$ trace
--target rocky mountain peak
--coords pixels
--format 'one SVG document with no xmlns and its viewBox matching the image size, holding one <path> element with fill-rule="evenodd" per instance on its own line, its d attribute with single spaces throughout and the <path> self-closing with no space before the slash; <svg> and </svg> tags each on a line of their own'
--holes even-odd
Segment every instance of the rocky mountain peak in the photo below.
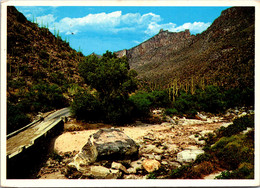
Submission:
<svg viewBox="0 0 260 188">
<path fill-rule="evenodd" d="M 128 50 L 125 49 L 120 51 L 116 52 L 119 57 L 125 56 L 126 55 L 130 60 L 130 65 L 133 69 L 134 68 L 147 62 L 143 62 L 136 64 L 133 60 L 137 58 L 141 58 L 148 59 L 153 57 L 153 53 L 158 49 L 162 48 L 166 49 L 165 53 L 159 55 L 166 55 L 171 52 L 180 50 L 187 46 L 189 46 L 193 41 L 194 35 L 191 35 L 189 30 L 187 30 L 179 32 L 169 32 L 171 31 L 161 29 L 158 34 L 157 34 L 151 38 L 140 44 L 139 45 Z"/>
</svg>

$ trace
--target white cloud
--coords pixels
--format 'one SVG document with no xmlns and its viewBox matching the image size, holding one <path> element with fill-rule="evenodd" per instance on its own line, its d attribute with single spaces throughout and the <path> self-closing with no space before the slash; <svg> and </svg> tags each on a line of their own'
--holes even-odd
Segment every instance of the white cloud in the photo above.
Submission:
<svg viewBox="0 0 260 188">
<path fill-rule="evenodd" d="M 41 24 L 45 25 L 49 24 L 48 25 L 52 27 L 53 25 L 53 24 L 57 18 L 55 17 L 53 16 L 55 15 L 49 14 L 47 15 L 36 17 L 37 23 L 40 24 L 41 27 Z"/>
<path fill-rule="evenodd" d="M 177 26 L 176 24 L 171 22 L 167 23 L 162 23 L 161 24 L 162 20 L 160 16 L 153 13 L 149 13 L 141 15 L 140 13 L 132 13 L 122 14 L 122 11 L 114 11 L 116 12 L 106 13 L 105 12 L 94 14 L 88 14 L 84 17 L 74 18 L 66 17 L 56 22 L 57 18 L 53 14 L 43 15 L 45 16 L 36 17 L 38 23 L 46 25 L 48 23 L 49 28 L 53 31 L 54 29 L 59 30 L 59 32 L 67 35 L 71 34 L 75 34 L 88 31 L 101 32 L 107 34 L 112 33 L 125 32 L 138 33 L 142 33 L 146 34 L 146 37 L 150 37 L 158 33 L 160 29 L 168 30 L 172 32 L 178 32 L 183 30 L 188 29 L 193 33 L 199 33 L 203 31 L 209 27 L 210 23 L 199 22 L 189 23 L 185 23 L 181 26 Z"/>
<path fill-rule="evenodd" d="M 195 22 L 193 23 L 186 23 L 181 26 L 180 26 L 176 28 L 175 29 L 176 32 L 182 31 L 186 29 L 189 29 L 191 32 L 200 33 L 208 28 L 211 24 L 210 22 L 206 23 L 202 22 Z"/>
<path fill-rule="evenodd" d="M 176 24 L 170 22 L 170 23 L 163 24 L 159 24 L 155 22 L 151 22 L 148 26 L 148 27 L 145 32 L 147 35 L 151 36 L 157 34 L 161 28 L 162 29 L 172 31 L 174 31 L 175 27 L 176 29 Z"/>
<path fill-rule="evenodd" d="M 186 30 L 184 29 L 189 29 L 191 33 L 200 33 L 205 30 L 209 27 L 211 23 L 198 22 L 190 23 L 184 23 L 183 25 L 176 27 L 176 24 L 170 22 L 170 23 L 163 24 L 159 24 L 155 22 L 151 22 L 148 27 L 146 31 L 144 32 L 150 36 L 154 35 L 158 33 L 160 29 L 168 30 L 172 32 L 178 32 Z"/>
<path fill-rule="evenodd" d="M 66 33 L 71 32 L 77 30 L 78 32 L 87 31 L 102 31 L 116 33 L 122 31 L 136 31 L 139 27 L 139 29 L 142 28 L 142 30 L 146 29 L 151 22 L 157 22 L 161 21 L 161 20 L 160 16 L 152 13 L 149 13 L 141 15 L 140 13 L 130 13 L 122 15 L 122 11 L 114 11 L 116 12 L 107 13 L 89 14 L 83 17 L 77 18 L 72 18 L 66 17 L 55 23 L 55 26 L 58 27 L 59 31 L 62 32 Z"/>
</svg>

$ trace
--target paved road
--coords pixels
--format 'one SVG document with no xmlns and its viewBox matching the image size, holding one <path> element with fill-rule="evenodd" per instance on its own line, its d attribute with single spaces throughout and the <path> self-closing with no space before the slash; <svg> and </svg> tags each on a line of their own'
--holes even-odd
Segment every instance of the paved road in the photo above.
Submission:
<svg viewBox="0 0 260 188">
<path fill-rule="evenodd" d="M 41 121 L 38 122 L 29 127 L 15 135 L 7 139 L 7 147 L 6 151 L 7 151 L 6 155 L 10 158 L 20 153 L 25 147 L 25 149 L 33 145 L 35 140 L 43 135 L 50 130 L 61 121 L 61 117 L 66 117 L 70 116 L 70 113 L 69 108 L 65 108 L 58 110 L 50 114 Z"/>
</svg>

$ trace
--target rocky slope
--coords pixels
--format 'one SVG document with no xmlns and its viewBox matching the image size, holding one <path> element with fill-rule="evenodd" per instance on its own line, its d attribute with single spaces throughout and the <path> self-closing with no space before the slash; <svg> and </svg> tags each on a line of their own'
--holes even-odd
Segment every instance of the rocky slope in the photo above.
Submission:
<svg viewBox="0 0 260 188">
<path fill-rule="evenodd" d="M 161 30 L 157 35 L 137 46 L 131 49 L 117 52 L 119 56 L 126 55 L 129 59 L 131 68 L 135 69 L 139 73 L 139 77 L 150 81 L 165 87 L 175 79 L 179 79 L 179 84 L 183 84 L 190 83 L 191 77 L 195 84 L 203 80 L 209 84 L 216 84 L 228 87 L 253 87 L 254 83 L 254 75 L 255 33 L 255 9 L 252 7 L 233 7 L 223 11 L 220 15 L 207 30 L 202 33 L 195 36 L 190 34 L 188 30 L 178 33 L 174 33 Z"/>
<path fill-rule="evenodd" d="M 79 83 L 82 81 L 77 71 L 77 64 L 83 56 L 82 54 L 77 52 L 70 47 L 68 43 L 62 40 L 58 35 L 54 36 L 47 28 L 41 28 L 36 24 L 29 21 L 14 7 L 8 5 L 7 12 L 7 83 L 8 89 L 7 96 L 10 97 L 16 95 L 22 89 L 26 92 L 31 87 L 41 81 L 50 84 L 56 84 L 60 86 L 71 83 Z M 19 97 L 13 101 L 13 102 L 18 101 Z"/>
</svg>

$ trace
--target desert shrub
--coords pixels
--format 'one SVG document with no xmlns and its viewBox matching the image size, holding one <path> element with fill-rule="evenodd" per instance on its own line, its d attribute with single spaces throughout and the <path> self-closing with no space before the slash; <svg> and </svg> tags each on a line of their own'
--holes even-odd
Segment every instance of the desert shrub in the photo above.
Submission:
<svg viewBox="0 0 260 188">
<path fill-rule="evenodd" d="M 215 177 L 215 179 L 231 179 L 231 175 L 230 171 L 227 170 L 222 172 L 221 173 L 220 175 Z"/>
<path fill-rule="evenodd" d="M 33 72 L 32 77 L 37 83 L 38 81 L 43 79 L 47 77 L 47 73 L 40 70 L 36 70 L 38 71 Z"/>
<path fill-rule="evenodd" d="M 102 107 L 104 114 L 104 121 L 107 123 L 111 123 L 116 125 L 120 125 L 131 122 L 132 116 L 133 107 L 132 103 L 128 100 L 128 97 L 118 95 L 120 96 L 111 97 L 107 98 L 105 98 L 102 102 Z"/>
<path fill-rule="evenodd" d="M 231 171 L 225 170 L 227 171 L 222 172 L 220 175 L 215 177 L 217 179 L 254 179 L 254 165 L 253 165 L 250 163 L 243 163 L 239 165 L 238 169 Z"/>
<path fill-rule="evenodd" d="M 178 110 L 175 108 L 168 108 L 166 109 L 165 110 L 165 114 L 171 116 L 173 115 L 177 115 L 178 114 Z"/>
<path fill-rule="evenodd" d="M 71 111 L 74 116 L 78 119 L 80 120 L 91 121 L 97 121 L 100 117 L 102 120 L 103 113 L 102 115 L 102 110 L 100 102 L 92 95 L 88 93 L 84 93 L 80 92 L 76 94 L 72 103 L 70 106 L 71 106 Z"/>
<path fill-rule="evenodd" d="M 10 88 L 18 89 L 22 87 L 26 86 L 26 82 L 24 78 L 20 77 L 22 78 L 15 79 L 17 80 L 8 79 L 7 82 L 7 86 Z"/>
<path fill-rule="evenodd" d="M 151 109 L 152 102 L 149 98 L 149 94 L 140 92 L 134 95 L 130 96 L 129 100 L 133 103 L 134 107 L 133 112 L 133 116 L 138 117 L 144 117 L 149 116 L 150 112 L 150 107 Z"/>
<path fill-rule="evenodd" d="M 176 169 L 174 169 L 172 170 L 170 175 L 169 176 L 170 179 L 176 179 L 181 178 L 188 172 L 189 172 L 192 166 L 190 165 L 182 165 L 182 166 Z"/>
<path fill-rule="evenodd" d="M 49 53 L 48 55 L 47 51 L 43 50 L 41 50 L 39 54 L 39 57 L 42 59 L 46 59 L 44 60 L 49 59 Z"/>
<path fill-rule="evenodd" d="M 8 134 L 14 131 L 19 129 L 27 124 L 31 123 L 29 118 L 23 111 L 19 105 L 15 105 L 10 103 L 11 102 L 7 102 L 7 134 Z"/>
<path fill-rule="evenodd" d="M 226 127 L 221 127 L 218 131 L 218 137 L 226 136 L 227 137 L 231 136 L 240 132 L 247 129 L 247 127 L 249 127 L 253 128 L 254 126 L 254 115 L 248 115 L 238 118 L 236 118 L 233 122 L 233 124 L 232 124 L 225 128 Z"/>
<path fill-rule="evenodd" d="M 130 96 L 129 100 L 133 103 L 134 107 L 133 115 L 136 117 L 148 117 L 150 114 L 150 110 L 153 108 L 164 107 L 169 106 L 170 102 L 168 98 L 168 94 L 164 91 L 159 91 L 147 92 L 141 91 L 131 96 Z"/>
<path fill-rule="evenodd" d="M 190 173 L 186 174 L 187 178 L 195 179 L 203 177 L 201 176 L 203 175 L 207 175 L 211 173 L 215 170 L 214 164 L 212 162 L 208 161 L 204 161 L 202 162 L 197 165 L 192 167 Z"/>
<path fill-rule="evenodd" d="M 200 91 L 196 96 L 199 106 L 199 110 L 215 113 L 224 111 L 226 104 L 224 100 L 224 95 L 220 88 L 216 86 L 208 85 L 210 86 L 206 86 L 204 91 Z"/>
<path fill-rule="evenodd" d="M 207 153 L 202 153 L 204 154 L 201 154 L 197 156 L 195 161 L 193 162 L 196 164 L 202 163 L 202 162 L 206 161 L 210 161 L 213 157 L 211 154 Z"/>
<path fill-rule="evenodd" d="M 156 91 L 158 90 L 154 91 L 148 94 L 150 95 L 149 97 L 152 103 L 152 107 L 155 108 L 161 107 L 165 107 L 169 106 L 171 102 L 170 103 L 169 97 L 166 91 Z"/>
<path fill-rule="evenodd" d="M 33 86 L 26 95 L 25 99 L 22 99 L 27 101 L 30 105 L 30 110 L 34 112 L 44 111 L 48 111 L 54 109 L 65 107 L 67 104 L 68 106 L 67 101 L 63 95 L 61 89 L 55 84 L 51 84 L 51 85 L 44 83 L 40 83 Z"/>
<path fill-rule="evenodd" d="M 168 175 L 168 171 L 164 166 L 160 166 L 160 168 L 159 169 L 154 171 L 155 172 L 150 172 L 147 177 L 147 179 L 156 179 L 161 176 L 162 177 L 167 177 Z"/>
<path fill-rule="evenodd" d="M 210 145 L 214 144 L 217 140 L 218 139 L 216 134 L 212 133 L 208 133 L 205 138 L 206 145 Z"/>
<path fill-rule="evenodd" d="M 253 163 L 254 159 L 254 149 L 253 145 L 249 142 L 248 143 L 247 136 L 245 135 L 234 135 L 230 137 L 223 137 L 217 142 L 213 145 L 212 149 L 217 157 L 221 162 L 223 167 L 227 168 L 228 169 L 236 169 L 240 163 L 244 162 L 248 162 Z"/>
<path fill-rule="evenodd" d="M 60 72 L 54 72 L 50 74 L 50 81 L 54 83 L 59 85 L 63 85 L 68 83 L 68 79 L 66 78 L 64 73 Z"/>
</svg>

